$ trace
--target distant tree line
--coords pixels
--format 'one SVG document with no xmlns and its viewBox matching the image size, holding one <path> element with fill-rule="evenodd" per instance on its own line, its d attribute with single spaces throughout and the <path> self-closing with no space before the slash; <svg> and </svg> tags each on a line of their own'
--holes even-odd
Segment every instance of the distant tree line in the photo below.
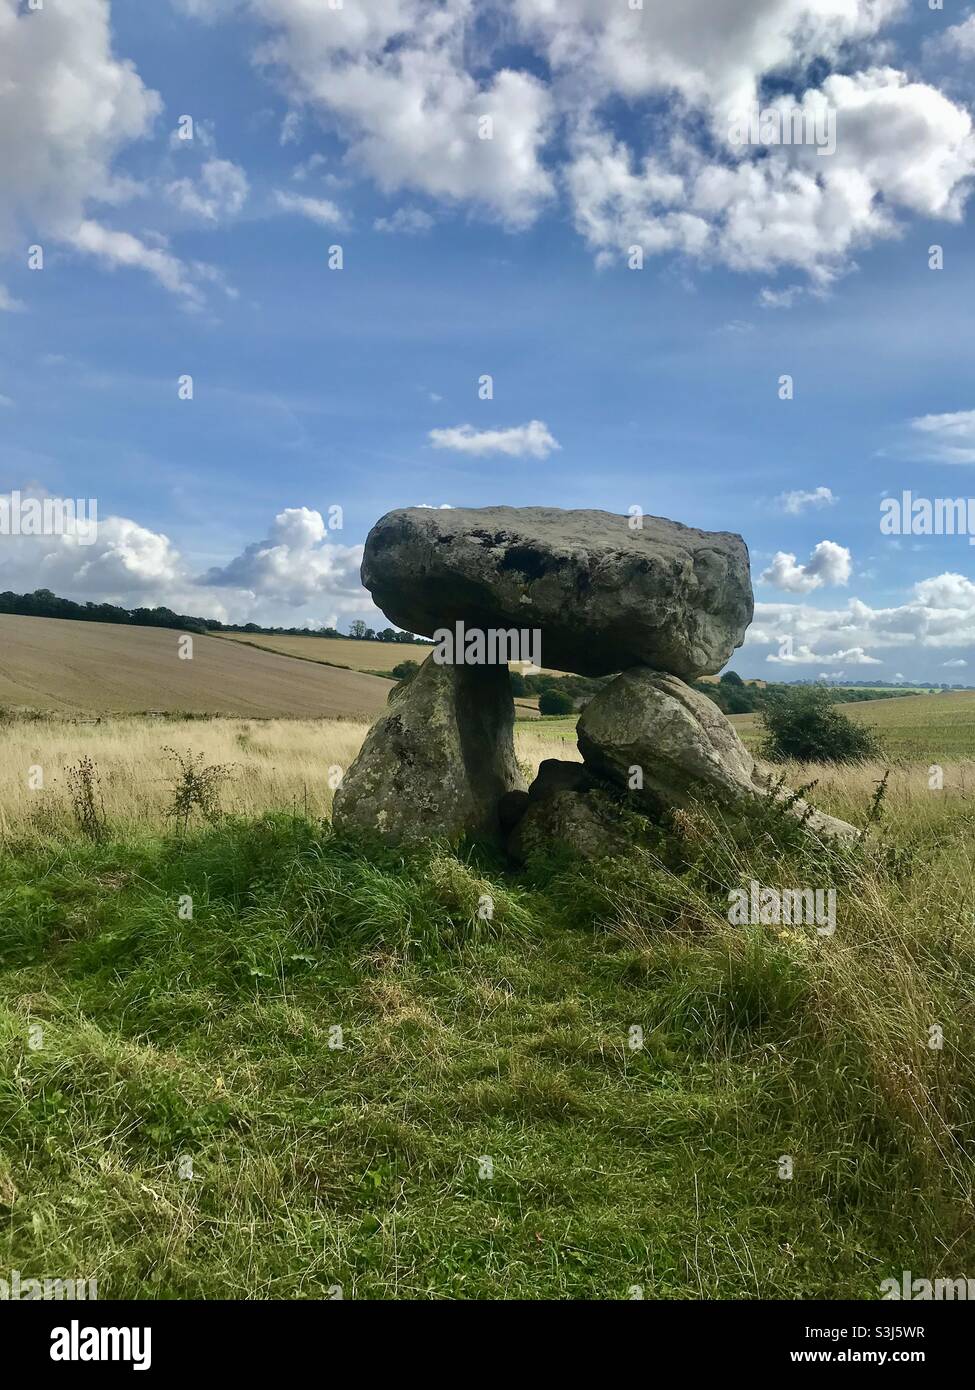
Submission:
<svg viewBox="0 0 975 1390">
<path fill-rule="evenodd" d="M 370 628 L 361 620 L 355 620 L 349 624 L 347 636 L 355 640 L 374 641 L 397 643 L 409 643 L 432 644 L 431 639 L 403 631 L 397 631 L 388 627 L 379 631 Z M 315 635 L 341 635 L 331 629 L 318 631 Z"/>
<path fill-rule="evenodd" d="M 216 620 L 178 614 L 166 607 L 128 609 L 108 603 L 77 602 L 59 597 L 48 589 L 39 589 L 30 594 L 19 595 L 9 591 L 0 593 L 0 613 L 27 616 L 55 618 L 115 624 L 165 627 L 201 633 L 224 626 Z"/>
<path fill-rule="evenodd" d="M 115 624 L 171 628 L 187 632 L 205 633 L 217 631 L 267 635 L 349 637 L 357 640 L 399 643 L 424 643 L 430 640 L 388 628 L 377 632 L 360 620 L 352 621 L 347 634 L 343 634 L 333 627 L 310 629 L 303 627 L 267 627 L 255 623 L 229 624 L 216 619 L 177 613 L 165 606 L 128 609 L 109 603 L 77 602 L 59 597 L 47 589 L 39 589 L 29 594 L 16 594 L 10 591 L 0 592 L 0 614 L 54 618 Z"/>
<path fill-rule="evenodd" d="M 730 671 L 723 674 L 717 683 L 699 681 L 694 683 L 694 688 L 714 701 L 725 714 L 741 714 L 759 712 L 798 687 L 826 690 L 828 701 L 835 704 L 867 701 L 916 694 L 914 690 L 897 687 L 874 689 L 862 687 L 848 688 L 814 683 L 798 682 L 793 684 L 779 683 L 767 683 L 763 686 L 746 684 L 736 672 Z"/>
</svg>

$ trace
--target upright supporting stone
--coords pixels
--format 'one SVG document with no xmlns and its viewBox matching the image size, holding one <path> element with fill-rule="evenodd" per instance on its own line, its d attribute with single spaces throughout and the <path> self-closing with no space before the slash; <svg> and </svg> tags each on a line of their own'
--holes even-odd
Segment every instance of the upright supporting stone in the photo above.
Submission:
<svg viewBox="0 0 975 1390">
<path fill-rule="evenodd" d="M 396 843 L 442 838 L 454 843 L 465 835 L 494 837 L 500 833 L 498 804 L 507 792 L 526 789 L 513 748 L 514 709 L 507 666 L 440 666 L 429 657 L 409 684 L 392 698 L 390 710 L 374 724 L 335 796 L 332 819 L 336 827 L 369 829 Z"/>
<path fill-rule="evenodd" d="M 588 768 L 630 791 L 637 804 L 643 800 L 649 809 L 685 807 L 694 799 L 741 806 L 768 796 L 770 782 L 717 705 L 676 677 L 641 666 L 623 672 L 587 705 L 578 723 L 578 745 Z M 784 790 L 777 794 L 785 810 L 802 820 L 808 830 L 823 837 L 854 838 L 858 832 L 846 822 L 816 811 Z"/>
</svg>

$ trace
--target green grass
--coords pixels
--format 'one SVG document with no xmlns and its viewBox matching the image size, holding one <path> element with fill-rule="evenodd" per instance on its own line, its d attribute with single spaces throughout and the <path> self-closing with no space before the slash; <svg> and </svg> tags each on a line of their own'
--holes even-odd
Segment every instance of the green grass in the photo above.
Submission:
<svg viewBox="0 0 975 1390">
<path fill-rule="evenodd" d="M 576 748 L 576 728 L 579 717 L 578 712 L 568 716 L 548 716 L 518 721 L 522 730 L 551 739 L 554 742 L 564 741 Z"/>
<path fill-rule="evenodd" d="M 878 735 L 885 755 L 889 758 L 936 762 L 972 757 L 975 753 L 975 692 L 957 692 L 912 697 L 906 696 L 860 704 L 845 704 L 841 707 L 844 715 L 870 728 Z M 747 746 L 753 747 L 761 741 L 762 731 L 757 715 L 730 716 L 730 720 Z"/>
<path fill-rule="evenodd" d="M 588 869 L 542 862 L 516 879 L 484 853 L 397 852 L 346 842 L 299 818 L 228 821 L 179 839 L 9 843 L 0 866 L 0 1264 L 28 1276 L 97 1276 L 102 1297 L 324 1297 L 337 1284 L 348 1298 L 621 1299 L 637 1284 L 651 1297 L 868 1297 L 902 1268 L 948 1274 L 971 1270 L 972 1116 L 975 1111 L 971 814 L 921 841 L 899 826 L 905 846 L 836 855 L 802 843 L 776 822 L 720 829 L 691 814 L 628 859 Z M 765 883 L 837 883 L 841 902 L 835 938 L 726 923 L 727 886 L 753 876 Z M 945 1028 L 943 1052 L 925 1046 L 931 1021 Z M 794 1180 L 777 1177 L 781 1154 L 794 1156 Z M 193 921 L 177 916 L 182 894 L 193 895 Z M 477 917 L 485 893 L 495 901 L 492 921 Z M 643 1050 L 628 1046 L 632 1025 L 645 1029 Z"/>
<path fill-rule="evenodd" d="M 894 698 L 898 698 L 904 694 L 936 694 L 940 693 L 937 687 L 927 686 L 912 686 L 892 689 L 890 686 L 836 685 L 831 684 L 830 688 L 844 690 L 876 692 Z"/>
</svg>

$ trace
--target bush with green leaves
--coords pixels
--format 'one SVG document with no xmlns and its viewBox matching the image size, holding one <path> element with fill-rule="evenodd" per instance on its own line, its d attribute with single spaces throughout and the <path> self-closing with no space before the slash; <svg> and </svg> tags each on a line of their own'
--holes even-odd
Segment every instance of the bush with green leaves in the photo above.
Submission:
<svg viewBox="0 0 975 1390">
<path fill-rule="evenodd" d="M 419 669 L 419 664 L 414 660 L 404 660 L 393 667 L 390 673 L 393 678 L 399 681 L 412 678 Z"/>
<path fill-rule="evenodd" d="M 763 756 L 772 761 L 794 761 L 825 763 L 857 763 L 881 756 L 882 750 L 876 736 L 868 729 L 850 720 L 836 707 L 829 690 L 821 685 L 794 689 L 772 696 L 760 711 L 766 736 L 761 749 Z"/>
<path fill-rule="evenodd" d="M 574 713 L 574 704 L 569 695 L 559 690 L 550 689 L 542 692 L 539 698 L 539 710 L 542 715 L 562 715 Z"/>
<path fill-rule="evenodd" d="M 172 800 L 166 816 L 175 822 L 179 833 L 185 834 L 194 809 L 209 823 L 215 823 L 220 817 L 220 788 L 233 771 L 233 765 L 207 764 L 202 753 L 193 754 L 188 750 L 185 754 L 165 745 L 163 750 L 177 763 L 177 776 L 172 788 Z"/>
</svg>

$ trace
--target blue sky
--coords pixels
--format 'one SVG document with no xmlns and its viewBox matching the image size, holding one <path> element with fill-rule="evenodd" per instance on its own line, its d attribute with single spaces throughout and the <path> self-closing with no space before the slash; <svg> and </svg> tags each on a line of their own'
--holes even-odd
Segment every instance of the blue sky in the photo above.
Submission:
<svg viewBox="0 0 975 1390">
<path fill-rule="evenodd" d="M 98 499 L 99 540 L 0 537 L 0 587 L 173 607 L 227 618 L 310 626 L 378 618 L 357 582 L 360 547 L 373 521 L 399 505 L 542 505 L 643 511 L 746 537 L 759 608 L 748 643 L 731 664 L 746 676 L 971 681 L 975 662 L 975 553 L 965 536 L 880 535 L 880 499 L 905 490 L 929 499 L 975 496 L 970 320 L 975 284 L 968 199 L 975 152 L 969 109 L 975 60 L 975 17 L 947 0 L 943 11 L 888 0 L 728 0 L 718 25 L 702 0 L 646 0 L 642 15 L 591 0 L 500 0 L 471 8 L 465 0 L 347 0 L 335 11 L 326 0 L 44 2 L 41 9 L 0 0 L 0 491 Z M 752 99 L 837 110 L 836 155 L 792 149 L 730 151 L 722 129 Z M 43 246 L 43 271 L 28 269 L 27 246 Z M 477 139 L 481 115 L 494 119 L 493 140 Z M 632 244 L 645 248 L 643 270 L 628 268 Z M 181 116 L 193 117 L 194 139 L 177 138 Z M 178 398 L 182 375 L 193 375 L 193 400 Z M 929 269 L 931 245 L 943 247 L 944 269 Z M 479 398 L 481 375 L 493 376 L 493 400 Z M 778 397 L 783 374 L 794 378 L 794 399 Z"/>
</svg>

